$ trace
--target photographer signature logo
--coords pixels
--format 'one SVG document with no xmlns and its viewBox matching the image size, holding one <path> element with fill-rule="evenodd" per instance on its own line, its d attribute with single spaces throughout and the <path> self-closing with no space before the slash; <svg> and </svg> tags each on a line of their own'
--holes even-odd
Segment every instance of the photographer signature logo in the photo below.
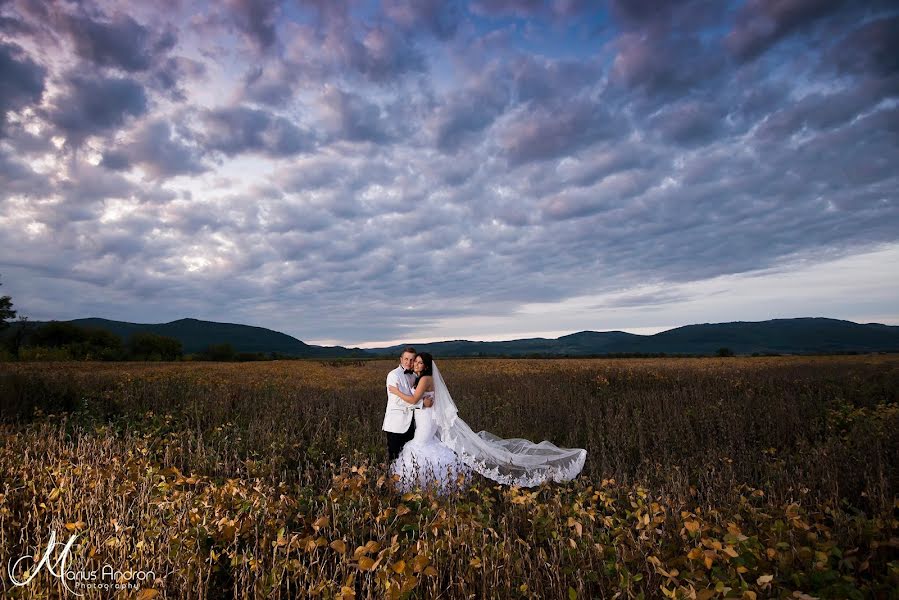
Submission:
<svg viewBox="0 0 899 600">
<path fill-rule="evenodd" d="M 29 585 L 45 567 L 47 572 L 61 580 L 65 589 L 77 596 L 84 596 L 75 589 L 87 589 L 116 591 L 129 589 L 135 590 L 156 579 L 153 571 L 118 571 L 108 564 L 104 564 L 100 570 L 69 569 L 69 561 L 73 545 L 79 534 L 73 534 L 66 543 L 56 542 L 56 531 L 51 531 L 46 549 L 37 561 L 36 555 L 25 555 L 14 561 L 10 559 L 8 566 L 8 574 L 13 586 L 20 587 Z M 56 554 L 56 548 L 61 546 L 62 550 Z"/>
</svg>

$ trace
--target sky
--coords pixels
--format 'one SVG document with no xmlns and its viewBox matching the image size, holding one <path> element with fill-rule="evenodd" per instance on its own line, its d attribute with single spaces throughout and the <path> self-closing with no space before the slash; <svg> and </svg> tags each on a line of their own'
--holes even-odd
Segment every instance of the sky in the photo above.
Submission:
<svg viewBox="0 0 899 600">
<path fill-rule="evenodd" d="M 891 1 L 753 0 L 734 2 L 639 0 L 381 0 L 82 1 L 0 0 L 0 293 L 11 295 L 18 313 L 35 320 L 99 317 L 141 323 L 163 323 L 186 317 L 267 327 L 315 344 L 365 346 L 453 339 L 494 340 L 613 330 L 648 334 L 687 324 L 815 316 L 899 325 L 899 9 Z"/>
</svg>

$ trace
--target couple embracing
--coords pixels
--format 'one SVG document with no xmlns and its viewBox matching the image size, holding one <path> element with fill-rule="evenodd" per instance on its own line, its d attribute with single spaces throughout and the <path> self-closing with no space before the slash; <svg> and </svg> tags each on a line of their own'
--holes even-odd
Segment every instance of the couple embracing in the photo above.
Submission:
<svg viewBox="0 0 899 600">
<path fill-rule="evenodd" d="M 425 352 L 417 353 L 414 348 L 406 347 L 400 357 L 400 365 L 389 373 L 386 380 L 388 397 L 382 430 L 386 431 L 391 474 L 398 476 L 400 489 L 408 491 L 417 487 L 424 488 L 434 487 L 442 493 L 459 489 L 474 471 L 501 484 L 532 487 L 550 480 L 558 482 L 569 481 L 578 475 L 584 466 L 587 450 L 560 448 L 545 440 L 537 444 L 521 438 L 502 439 L 486 431 L 474 432 L 458 415 L 457 408 L 431 355 Z"/>
</svg>

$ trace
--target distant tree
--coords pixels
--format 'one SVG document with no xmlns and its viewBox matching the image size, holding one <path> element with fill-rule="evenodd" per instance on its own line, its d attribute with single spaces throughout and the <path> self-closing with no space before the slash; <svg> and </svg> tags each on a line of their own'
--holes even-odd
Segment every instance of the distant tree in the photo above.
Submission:
<svg viewBox="0 0 899 600">
<path fill-rule="evenodd" d="M 731 357 L 735 355 L 735 354 L 731 349 L 726 347 L 722 347 L 717 350 L 716 355 L 720 357 Z"/>
<path fill-rule="evenodd" d="M 1 297 L 0 298 L 0 330 L 6 329 L 9 325 L 7 321 L 16 318 L 16 311 L 12 309 L 13 304 L 10 296 L 6 295 Z"/>
<path fill-rule="evenodd" d="M 65 322 L 52 321 L 43 325 L 36 330 L 32 336 L 31 343 L 36 346 L 47 347 L 61 347 L 86 342 L 88 338 L 88 334 L 86 330 L 71 323 Z"/>
<path fill-rule="evenodd" d="M 17 326 L 12 334 L 7 341 L 8 349 L 15 358 L 19 359 L 21 349 L 34 326 L 34 324 L 28 322 L 28 317 L 19 316 L 17 320 Z"/>
<path fill-rule="evenodd" d="M 72 323 L 52 321 L 41 326 L 30 335 L 29 345 L 44 348 L 57 348 L 66 350 L 71 358 L 81 360 L 124 360 L 124 352 L 121 338 L 113 333 L 103 329 L 81 327 Z"/>
<path fill-rule="evenodd" d="M 131 358 L 138 360 L 154 360 L 158 361 L 163 360 L 167 361 L 178 360 L 182 355 L 182 343 L 177 339 L 148 332 L 137 332 L 130 337 L 128 347 Z"/>
<path fill-rule="evenodd" d="M 119 347 L 123 344 L 121 338 L 117 335 L 107 330 L 91 328 L 92 329 L 86 329 L 87 337 L 87 341 L 92 345 L 103 347 Z"/>
<path fill-rule="evenodd" d="M 77 357 L 88 359 L 97 359 L 110 361 L 115 360 L 125 360 L 125 355 L 124 346 L 121 337 L 107 330 L 96 328 L 85 329 L 87 337 L 86 343 L 81 351 L 72 353 Z"/>
<path fill-rule="evenodd" d="M 236 351 L 230 343 L 222 343 L 220 344 L 213 344 L 207 347 L 203 354 L 204 359 L 214 361 L 231 361 L 236 359 L 237 355 Z"/>
</svg>

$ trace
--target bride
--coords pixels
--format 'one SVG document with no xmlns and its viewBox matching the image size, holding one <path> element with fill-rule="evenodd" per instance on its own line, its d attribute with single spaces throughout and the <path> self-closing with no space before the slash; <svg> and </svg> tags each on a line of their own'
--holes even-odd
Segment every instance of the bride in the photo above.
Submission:
<svg viewBox="0 0 899 600">
<path fill-rule="evenodd" d="M 503 439 L 485 431 L 475 433 L 457 414 L 457 408 L 430 353 L 423 352 L 416 355 L 412 366 L 417 376 L 414 393 L 411 397 L 393 386 L 388 389 L 408 402 L 417 402 L 423 399 L 426 407 L 415 411 L 415 431 L 413 439 L 405 444 L 397 459 L 391 465 L 391 474 L 398 475 L 400 488 L 405 492 L 417 487 L 425 488 L 435 484 L 440 492 L 456 490 L 473 471 L 500 483 L 525 487 L 537 486 L 549 480 L 557 482 L 569 481 L 578 475 L 584 466 L 587 450 L 560 448 L 545 440 L 537 444 L 524 439 Z"/>
</svg>

